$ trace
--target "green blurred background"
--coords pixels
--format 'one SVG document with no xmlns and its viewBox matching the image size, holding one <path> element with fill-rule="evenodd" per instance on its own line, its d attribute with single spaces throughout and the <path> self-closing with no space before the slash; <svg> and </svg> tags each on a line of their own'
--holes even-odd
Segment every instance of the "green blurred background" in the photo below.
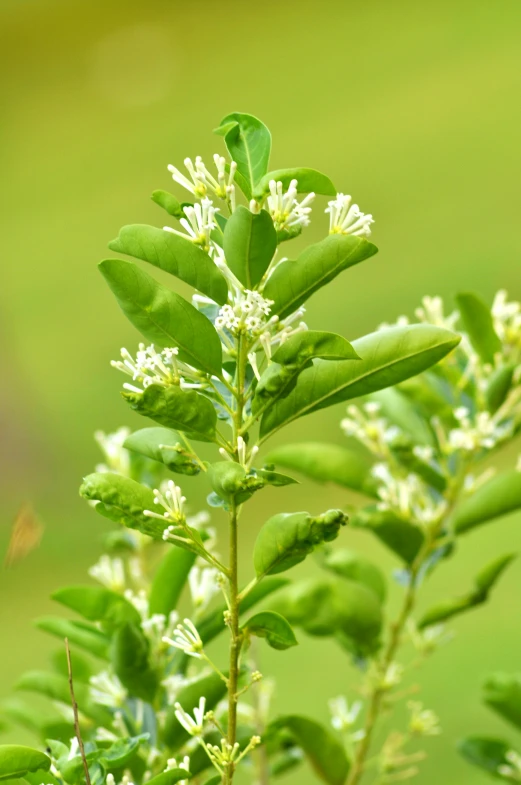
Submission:
<svg viewBox="0 0 521 785">
<path fill-rule="evenodd" d="M 119 396 L 122 378 L 108 366 L 123 345 L 134 351 L 139 338 L 117 309 L 95 266 L 122 223 L 164 223 L 163 214 L 148 198 L 153 189 L 172 186 L 165 165 L 222 150 L 222 141 L 210 133 L 225 114 L 237 110 L 258 114 L 274 133 L 273 168 L 303 164 L 325 171 L 375 219 L 374 239 L 381 249 L 377 257 L 347 273 L 311 300 L 307 323 L 354 338 L 414 308 L 423 294 L 447 295 L 471 286 L 490 299 L 498 286 L 521 298 L 519 213 L 521 45 L 519 0 L 353 3 L 346 0 L 245 3 L 91 0 L 3 0 L 0 9 L 2 104 L 2 270 L 0 332 L 2 350 L 0 546 L 6 546 L 13 517 L 22 502 L 30 498 L 47 526 L 42 548 L 13 570 L 0 572 L 0 697 L 6 696 L 24 668 L 44 666 L 53 644 L 31 626 L 31 619 L 52 609 L 47 594 L 65 581 L 81 582 L 98 553 L 105 523 L 77 497 L 79 481 L 98 459 L 92 431 L 139 424 Z M 455 640 L 424 667 L 424 700 L 440 715 L 445 734 L 426 745 L 431 754 L 419 780 L 426 785 L 477 785 L 487 779 L 458 759 L 454 742 L 465 732 L 503 733 L 503 725 L 479 705 L 480 683 L 490 670 L 520 668 L 521 561 L 510 570 L 487 607 L 459 620 Z M 327 719 L 327 698 L 342 692 L 353 698 L 354 672 L 330 643 L 307 639 L 291 654 L 265 652 L 262 670 L 279 676 L 275 707 Z M 435 595 L 464 591 L 472 575 L 489 557 L 521 546 L 519 515 L 470 536 L 457 560 L 444 564 L 425 591 L 425 605 Z M 254 504 L 242 532 L 245 555 L 261 522 L 278 508 L 319 510 L 346 503 L 345 493 L 305 485 L 270 493 Z M 293 424 L 289 438 L 342 440 L 338 425 L 343 409 L 339 407 Z M 389 570 L 394 563 L 375 542 L 347 531 L 342 541 L 380 560 Z M 321 201 L 305 240 L 317 239 L 327 227 Z M 183 488 L 197 510 L 204 491 L 200 481 L 187 479 Z M 286 782 L 311 784 L 313 776 L 301 770 Z"/>
</svg>

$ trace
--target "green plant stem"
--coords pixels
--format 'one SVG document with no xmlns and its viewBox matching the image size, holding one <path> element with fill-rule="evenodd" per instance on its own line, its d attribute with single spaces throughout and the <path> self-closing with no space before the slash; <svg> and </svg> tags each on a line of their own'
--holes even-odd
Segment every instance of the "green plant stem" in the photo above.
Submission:
<svg viewBox="0 0 521 785">
<path fill-rule="evenodd" d="M 463 462 L 454 480 L 451 491 L 448 495 L 448 507 L 443 517 L 426 535 L 423 544 L 410 568 L 410 579 L 398 617 L 390 626 L 390 634 L 389 639 L 378 664 L 376 684 L 371 691 L 369 698 L 369 703 L 364 728 L 364 736 L 359 745 L 345 785 L 357 785 L 363 775 L 375 728 L 381 712 L 384 697 L 388 689 L 380 685 L 389 667 L 394 660 L 397 651 L 401 643 L 404 629 L 414 609 L 417 598 L 417 584 L 418 576 L 425 562 L 440 543 L 438 537 L 445 524 L 449 519 L 459 497 L 464 481 L 470 460 Z"/>
<path fill-rule="evenodd" d="M 230 505 L 229 522 L 229 601 L 230 619 L 229 623 L 230 637 L 228 688 L 228 716 L 227 739 L 228 743 L 232 748 L 236 741 L 239 665 L 240 651 L 242 642 L 239 627 L 239 607 L 240 603 L 238 579 L 238 527 L 239 509 L 234 500 Z M 237 361 L 235 383 L 235 408 L 233 420 L 233 445 L 235 453 L 235 460 L 238 460 L 238 441 L 243 423 L 244 405 L 244 393 L 246 369 L 247 345 L 243 337 L 239 335 L 237 339 Z M 224 782 L 228 785 L 232 783 L 235 770 L 235 764 L 231 763 L 226 767 Z"/>
</svg>

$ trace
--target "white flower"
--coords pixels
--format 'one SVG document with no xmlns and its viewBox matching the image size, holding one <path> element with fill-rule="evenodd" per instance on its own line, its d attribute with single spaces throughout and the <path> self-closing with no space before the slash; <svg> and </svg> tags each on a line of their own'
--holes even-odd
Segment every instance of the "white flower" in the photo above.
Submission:
<svg viewBox="0 0 521 785">
<path fill-rule="evenodd" d="M 219 586 L 216 580 L 218 573 L 216 569 L 208 567 L 201 568 L 196 565 L 190 569 L 189 576 L 188 575 L 190 592 L 193 604 L 196 611 L 202 611 L 207 607 L 212 598 L 219 590 Z"/>
<path fill-rule="evenodd" d="M 185 618 L 182 624 L 178 624 L 173 634 L 174 638 L 166 637 L 162 638 L 164 642 L 180 650 L 186 654 L 197 658 L 201 658 L 203 653 L 203 642 L 195 626 L 190 619 Z"/>
<path fill-rule="evenodd" d="M 382 483 L 376 491 L 380 500 L 377 506 L 381 510 L 394 510 L 401 516 L 417 524 L 424 525 L 429 525 L 439 520 L 448 507 L 445 500 L 435 500 L 426 486 L 416 474 L 410 474 L 405 478 L 398 478 L 393 475 L 388 465 L 384 463 L 379 463 L 372 466 L 371 474 Z"/>
<path fill-rule="evenodd" d="M 206 697 L 201 697 L 199 701 L 199 705 L 193 709 L 193 717 L 188 714 L 178 701 L 174 705 L 175 711 L 175 715 L 179 722 L 191 736 L 201 736 L 203 731 L 206 701 Z"/>
<path fill-rule="evenodd" d="M 185 755 L 182 760 L 178 763 L 175 758 L 171 758 L 167 760 L 167 765 L 165 771 L 179 768 L 189 772 L 190 762 L 190 757 L 187 755 Z M 184 779 L 179 782 L 179 785 L 187 785 L 188 781 Z"/>
<path fill-rule="evenodd" d="M 121 474 L 128 477 L 130 473 L 130 453 L 122 446 L 130 434 L 130 429 L 126 427 L 121 427 L 116 431 L 108 434 L 98 429 L 93 436 L 101 449 L 105 459 L 105 463 L 96 465 L 96 471 L 101 472 L 113 472 Z"/>
<path fill-rule="evenodd" d="M 409 721 L 409 732 L 414 735 L 419 736 L 428 736 L 439 735 L 441 731 L 437 715 L 432 710 L 424 709 L 420 702 L 412 701 L 407 704 L 411 714 Z"/>
<path fill-rule="evenodd" d="M 397 685 L 401 682 L 403 676 L 404 668 L 402 665 L 396 662 L 392 662 L 388 667 L 384 675 L 382 676 L 380 685 L 381 689 L 388 690 Z"/>
<path fill-rule="evenodd" d="M 228 174 L 226 170 L 226 159 L 216 153 L 213 158 L 217 171 L 217 177 L 213 176 L 205 165 L 201 157 L 197 156 L 194 164 L 190 158 L 185 158 L 184 163 L 190 176 L 191 180 L 184 175 L 173 165 L 169 165 L 168 169 L 172 175 L 173 180 L 199 198 L 205 197 L 210 189 L 219 199 L 235 200 L 235 188 L 233 183 L 237 165 L 233 160 L 230 164 Z"/>
<path fill-rule="evenodd" d="M 120 708 L 123 704 L 127 697 L 127 691 L 120 682 L 116 675 L 112 674 L 107 671 L 103 671 L 90 678 L 90 698 L 94 703 L 112 708 Z"/>
<path fill-rule="evenodd" d="M 415 314 L 419 321 L 439 326 L 451 330 L 453 329 L 459 317 L 458 311 L 455 311 L 447 317 L 444 313 L 444 306 L 441 297 L 437 296 L 434 297 L 426 296 L 422 298 L 422 306 L 415 309 Z"/>
<path fill-rule="evenodd" d="M 227 304 L 220 309 L 219 314 L 215 321 L 215 326 L 218 331 L 226 330 L 235 335 L 246 332 L 254 335 L 259 334 L 265 327 L 273 301 L 264 298 L 257 292 L 246 289 L 238 292 L 234 299 L 233 305 Z"/>
<path fill-rule="evenodd" d="M 348 416 L 341 421 L 341 427 L 346 435 L 354 437 L 363 444 L 378 457 L 387 456 L 390 444 L 402 433 L 396 425 L 391 425 L 385 417 L 379 416 L 380 408 L 379 403 L 370 401 L 366 403 L 360 408 L 354 404 L 347 407 Z"/>
<path fill-rule="evenodd" d="M 130 589 L 128 589 L 124 592 L 124 596 L 127 601 L 131 603 L 138 612 L 142 620 L 147 619 L 149 611 L 149 604 L 147 594 L 144 590 L 141 590 L 136 593 Z"/>
<path fill-rule="evenodd" d="M 521 781 L 521 756 L 513 750 L 509 750 L 506 754 L 505 757 L 509 764 L 502 764 L 497 768 L 498 773 L 515 781 Z"/>
<path fill-rule="evenodd" d="M 165 521 L 173 521 L 176 525 L 186 520 L 184 509 L 186 499 L 182 494 L 181 488 L 171 480 L 161 483 L 160 489 L 154 489 L 154 503 L 162 507 L 165 512 L 159 513 L 147 510 L 143 511 L 145 516 L 154 518 Z"/>
<path fill-rule="evenodd" d="M 194 244 L 199 246 L 208 253 L 216 251 L 211 241 L 211 232 L 218 226 L 214 216 L 218 209 L 214 207 L 211 200 L 204 198 L 201 202 L 191 206 L 185 206 L 183 209 L 186 217 L 180 219 L 179 223 L 184 227 L 186 233 L 167 226 L 163 227 L 164 231 L 175 234 L 190 239 Z"/>
<path fill-rule="evenodd" d="M 355 724 L 362 708 L 362 704 L 359 700 L 349 706 L 344 696 L 339 696 L 329 701 L 329 705 L 331 716 L 331 723 L 334 728 L 341 732 L 349 731 Z"/>
<path fill-rule="evenodd" d="M 269 188 L 270 194 L 267 198 L 267 207 L 275 226 L 278 231 L 295 227 L 304 227 L 310 224 L 309 215 L 312 209 L 310 206 L 315 197 L 315 193 L 310 193 L 299 203 L 297 199 L 298 189 L 297 191 L 298 183 L 294 178 L 290 183 L 286 194 L 283 190 L 284 187 L 282 182 L 273 180 L 269 181 Z"/>
<path fill-rule="evenodd" d="M 440 646 L 450 641 L 453 636 L 451 632 L 447 632 L 443 624 L 432 625 L 420 630 L 412 619 L 409 619 L 407 623 L 407 631 L 410 639 L 414 647 L 418 653 L 424 656 L 430 654 Z"/>
<path fill-rule="evenodd" d="M 125 347 L 120 350 L 122 361 L 111 361 L 111 366 L 131 377 L 136 382 L 142 385 L 142 389 L 132 384 L 126 383 L 122 386 L 129 391 L 140 393 L 149 386 L 153 384 L 165 387 L 173 385 L 179 385 L 183 388 L 199 387 L 200 372 L 185 363 L 178 360 L 178 347 L 166 348 L 159 352 L 155 348 L 153 344 L 148 346 L 140 342 L 138 351 L 135 360 Z"/>
<path fill-rule="evenodd" d="M 371 214 L 365 214 L 361 212 L 357 204 L 352 204 L 352 196 L 338 193 L 336 199 L 329 202 L 325 212 L 330 214 L 330 234 L 349 234 L 368 237 L 371 233 L 370 227 L 374 220 Z"/>
<path fill-rule="evenodd" d="M 449 431 L 447 447 L 451 451 L 462 450 L 471 452 L 480 448 L 491 450 L 500 442 L 511 435 L 513 431 L 513 422 L 509 421 L 500 423 L 487 411 L 477 412 L 473 423 L 469 410 L 465 407 L 459 407 L 453 412 L 460 426 Z"/>
<path fill-rule="evenodd" d="M 96 564 L 89 568 L 88 573 L 92 577 L 111 590 L 117 592 L 122 592 L 125 588 L 126 582 L 124 564 L 122 558 L 112 558 L 104 553 L 100 558 Z"/>
</svg>

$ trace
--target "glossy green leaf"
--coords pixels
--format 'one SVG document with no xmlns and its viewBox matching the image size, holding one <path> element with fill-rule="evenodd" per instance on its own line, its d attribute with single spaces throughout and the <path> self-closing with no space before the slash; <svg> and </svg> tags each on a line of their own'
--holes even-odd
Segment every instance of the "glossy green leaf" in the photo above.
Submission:
<svg viewBox="0 0 521 785">
<path fill-rule="evenodd" d="M 296 261 L 288 260 L 280 262 L 270 276 L 263 291 L 263 297 L 274 301 L 271 310 L 271 314 L 278 314 L 281 319 L 285 318 L 306 302 L 316 291 L 334 279 L 338 274 L 375 254 L 378 249 L 366 239 L 351 235 L 331 235 L 304 250 Z"/>
<path fill-rule="evenodd" d="M 267 461 L 281 467 L 302 473 L 306 477 L 320 483 L 331 482 L 346 488 L 352 489 L 371 496 L 375 496 L 375 483 L 371 473 L 373 462 L 372 458 L 367 454 L 334 444 L 317 442 L 301 442 L 303 443 L 287 444 L 277 447 L 268 454 Z"/>
<path fill-rule="evenodd" d="M 518 471 L 512 470 L 497 475 L 481 486 L 470 496 L 462 501 L 457 507 L 452 518 L 452 523 L 457 534 L 463 534 L 480 525 L 496 519 L 521 508 L 521 475 Z"/>
<path fill-rule="evenodd" d="M 270 214 L 263 209 L 257 214 L 252 213 L 247 207 L 239 205 L 227 222 L 224 234 L 224 242 L 223 247 L 228 267 L 246 288 L 253 289 L 259 284 L 268 268 L 276 250 L 277 244 L 277 234 Z"/>
<path fill-rule="evenodd" d="M 286 570 L 303 561 L 314 549 L 319 543 L 332 541 L 338 536 L 340 528 L 347 523 L 347 518 L 341 510 L 331 510 L 315 518 L 305 512 L 291 513 L 280 513 L 270 518 L 262 527 L 257 537 L 254 547 L 253 558 L 255 570 L 258 577 L 270 574 L 275 574 Z"/>
<path fill-rule="evenodd" d="M 169 769 L 153 777 L 147 781 L 147 785 L 173 785 L 181 781 L 190 779 L 191 774 L 184 769 L 177 768 L 173 769 Z"/>
<path fill-rule="evenodd" d="M 35 623 L 38 628 L 58 638 L 62 641 L 67 637 L 71 644 L 76 646 L 102 659 L 108 659 L 108 651 L 109 639 L 103 632 L 93 625 L 85 622 L 75 621 L 58 617 L 45 617 L 37 619 Z"/>
<path fill-rule="evenodd" d="M 331 549 L 324 553 L 320 560 L 321 566 L 341 577 L 362 584 L 375 593 L 381 604 L 385 601 L 387 590 L 386 580 L 380 569 L 374 564 L 358 554 L 346 548 Z"/>
<path fill-rule="evenodd" d="M 157 674 L 149 662 L 149 643 L 142 631 L 140 626 L 127 623 L 116 630 L 112 643 L 111 659 L 114 671 L 124 686 L 135 696 L 147 702 L 152 702 L 159 684 Z"/>
<path fill-rule="evenodd" d="M 496 673 L 488 677 L 484 685 L 483 698 L 485 703 L 502 717 L 521 730 L 521 676 L 517 674 Z"/>
<path fill-rule="evenodd" d="M 458 744 L 459 750 L 463 757 L 470 763 L 479 767 L 499 779 L 508 779 L 501 776 L 498 771 L 499 767 L 504 765 L 508 765 L 507 753 L 512 749 L 511 745 L 502 740 L 485 737 L 468 737 Z"/>
<path fill-rule="evenodd" d="M 312 366 L 312 362 L 316 359 L 330 360 L 360 359 L 351 344 L 341 336 L 326 332 L 308 330 L 299 332 L 292 336 L 280 346 L 274 354 L 271 362 L 261 376 L 257 385 L 252 405 L 252 409 L 255 414 L 271 405 L 279 398 L 284 398 L 295 386 L 299 375 L 304 369 Z"/>
<path fill-rule="evenodd" d="M 273 607 L 285 617 L 293 625 L 300 627 L 310 635 L 321 637 L 342 635 L 349 640 L 351 649 L 355 654 L 364 655 L 374 652 L 377 647 L 382 625 L 382 611 L 380 601 L 373 590 L 361 583 L 353 580 L 316 577 L 290 584 L 275 600 Z"/>
<path fill-rule="evenodd" d="M 170 193 L 161 189 L 158 189 L 153 192 L 151 196 L 152 200 L 166 211 L 170 215 L 178 219 L 185 217 L 181 203 Z"/>
<path fill-rule="evenodd" d="M 298 643 L 290 624 L 281 614 L 271 611 L 262 611 L 249 618 L 241 627 L 242 632 L 248 635 L 265 638 L 270 647 L 279 650 L 285 650 L 298 644 Z"/>
<path fill-rule="evenodd" d="M 100 763 L 110 770 L 128 765 L 139 749 L 140 744 L 148 738 L 146 734 L 145 735 L 127 738 L 123 739 L 119 739 L 112 744 L 108 749 L 103 749 L 99 758 Z"/>
<path fill-rule="evenodd" d="M 164 426 L 184 432 L 189 438 L 201 441 L 211 441 L 215 438 L 217 418 L 216 410 L 210 400 L 194 390 L 184 390 L 177 386 L 164 387 L 160 385 L 152 384 L 147 387 L 143 393 L 124 392 L 123 396 L 136 412 L 153 420 Z"/>
<path fill-rule="evenodd" d="M 51 764 L 50 758 L 45 754 L 35 749 L 29 747 L 18 745 L 0 745 L 0 780 L 6 780 L 22 777 L 29 772 L 35 772 L 39 770 L 48 771 Z"/>
<path fill-rule="evenodd" d="M 261 422 L 261 435 L 263 439 L 283 426 L 302 416 L 315 412 L 323 408 L 391 386 L 432 366 L 452 350 L 460 342 L 460 337 L 447 330 L 429 325 L 420 324 L 411 326 L 390 328 L 373 333 L 353 342 L 353 347 L 362 359 L 358 361 L 332 361 L 316 360 L 311 368 L 305 370 L 301 373 L 293 390 L 284 398 L 279 400 L 264 413 Z"/>
<path fill-rule="evenodd" d="M 133 605 L 121 595 L 104 587 L 98 586 L 71 586 L 57 590 L 51 595 L 52 599 L 73 610 L 81 615 L 89 621 L 106 623 L 111 626 L 130 621 L 140 623 L 139 613 Z"/>
<path fill-rule="evenodd" d="M 195 562 L 196 554 L 173 546 L 163 557 L 154 575 L 149 593 L 149 614 L 164 614 L 167 618 L 176 607 L 184 586 L 187 581 L 190 570 Z"/>
<path fill-rule="evenodd" d="M 135 224 L 122 227 L 117 238 L 109 243 L 110 250 L 145 261 L 173 275 L 196 289 L 220 305 L 224 305 L 228 298 L 228 286 L 225 278 L 208 254 L 188 239 L 176 234 L 148 225 Z"/>
<path fill-rule="evenodd" d="M 200 472 L 201 468 L 194 455 L 183 439 L 175 430 L 159 427 L 151 427 L 136 431 L 126 439 L 123 446 L 129 450 L 164 464 L 169 469 L 177 473 L 192 476 Z"/>
<path fill-rule="evenodd" d="M 191 713 L 198 706 L 201 697 L 206 697 L 206 711 L 212 710 L 227 692 L 226 684 L 217 674 L 213 673 L 188 683 L 180 690 L 177 700 L 186 712 Z M 164 730 L 164 739 L 170 749 L 175 750 L 182 746 L 190 737 L 175 715 L 175 706 L 170 706 L 167 711 Z"/>
<path fill-rule="evenodd" d="M 179 359 L 206 373 L 220 375 L 222 367 L 222 350 L 220 340 L 211 322 L 193 306 L 181 297 L 156 281 L 144 271 L 130 262 L 109 259 L 101 262 L 99 267 L 121 308 L 129 320 L 149 341 L 162 347 L 177 347 L 179 351 Z"/>
<path fill-rule="evenodd" d="M 260 180 L 254 190 L 254 197 L 259 200 L 269 193 L 269 184 L 271 180 L 279 181 L 283 183 L 284 189 L 288 189 L 292 180 L 296 179 L 298 183 L 297 189 L 299 193 L 309 193 L 313 192 L 317 194 L 329 196 L 336 196 L 337 192 L 335 187 L 329 177 L 314 169 L 303 167 L 295 167 L 270 171 Z"/>
<path fill-rule="evenodd" d="M 350 522 L 353 527 L 359 527 L 369 530 L 407 564 L 411 564 L 416 557 L 424 541 L 424 537 L 420 528 L 404 518 L 401 518 L 392 511 L 380 510 L 374 505 L 360 510 L 353 516 Z"/>
<path fill-rule="evenodd" d="M 214 492 L 223 499 L 227 501 L 232 501 L 241 490 L 247 474 L 245 469 L 239 464 L 228 460 L 213 463 L 208 465 L 207 469 L 208 479 Z"/>
<path fill-rule="evenodd" d="M 271 150 L 271 135 L 267 127 L 257 118 L 251 115 L 243 113 L 232 113 L 223 118 L 215 133 L 223 136 L 231 159 L 237 163 L 237 170 L 235 178 L 247 198 L 251 199 L 254 188 L 268 170 L 269 159 Z"/>
<path fill-rule="evenodd" d="M 119 474 L 108 472 L 98 472 L 86 476 L 80 489 L 80 495 L 89 500 L 99 501 L 94 509 L 105 517 L 131 529 L 136 529 L 156 539 L 161 540 L 165 526 L 161 521 L 144 515 L 144 510 L 155 510 L 154 494 L 152 490 L 131 479 Z"/>
<path fill-rule="evenodd" d="M 313 769 L 318 777 L 329 785 L 344 785 L 349 772 L 350 764 L 342 743 L 324 726 L 309 718 L 296 715 L 290 715 L 277 719 L 273 725 L 278 728 L 283 727 L 288 729 L 304 752 Z"/>
<path fill-rule="evenodd" d="M 472 609 L 486 602 L 492 589 L 506 569 L 515 558 L 516 554 L 507 554 L 494 560 L 478 573 L 474 580 L 474 587 L 466 594 L 459 597 L 441 602 L 426 612 L 419 621 L 418 627 L 423 628 L 446 621 L 455 616 Z"/>
<path fill-rule="evenodd" d="M 460 293 L 456 297 L 459 313 L 471 343 L 473 347 L 484 362 L 493 364 L 495 354 L 501 352 L 502 344 L 494 329 L 493 321 L 490 309 L 484 301 L 477 295 L 473 293 Z"/>
</svg>

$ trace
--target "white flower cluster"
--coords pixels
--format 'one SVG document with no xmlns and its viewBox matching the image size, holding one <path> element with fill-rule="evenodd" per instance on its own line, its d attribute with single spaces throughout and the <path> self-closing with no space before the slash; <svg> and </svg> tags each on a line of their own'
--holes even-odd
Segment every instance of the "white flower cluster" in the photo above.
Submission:
<svg viewBox="0 0 521 785">
<path fill-rule="evenodd" d="M 130 434 L 130 429 L 126 427 L 121 427 L 117 431 L 107 434 L 100 430 L 95 432 L 94 437 L 104 456 L 105 462 L 97 465 L 96 472 L 113 472 L 121 474 L 128 477 L 130 473 L 130 453 L 122 446 Z"/>
<path fill-rule="evenodd" d="M 444 308 L 444 304 L 442 298 L 438 296 L 432 297 L 426 296 L 422 298 L 422 305 L 415 310 L 415 315 L 420 322 L 425 323 L 432 324 L 446 329 L 453 330 L 459 318 L 459 313 L 455 311 L 448 315 L 445 315 Z"/>
<path fill-rule="evenodd" d="M 297 227 L 304 227 L 308 226 L 310 222 L 311 204 L 315 197 L 315 193 L 310 193 L 299 203 L 297 199 L 298 189 L 298 181 L 294 179 L 290 182 L 288 190 L 284 193 L 284 187 L 282 182 L 273 180 L 269 181 L 269 189 L 270 193 L 267 197 L 267 209 L 273 220 L 276 230 L 280 231 Z"/>
<path fill-rule="evenodd" d="M 165 636 L 162 641 L 190 656 L 200 659 L 203 655 L 203 642 L 197 629 L 190 619 L 185 618 L 182 624 L 178 624 L 174 631 L 172 638 Z"/>
<path fill-rule="evenodd" d="M 172 175 L 173 180 L 198 198 L 205 198 L 210 190 L 220 199 L 235 202 L 235 192 L 234 179 L 238 164 L 231 160 L 228 173 L 226 159 L 216 153 L 213 158 L 217 171 L 216 177 L 208 170 L 201 157 L 197 156 L 194 163 L 190 158 L 185 158 L 184 163 L 191 179 L 189 179 L 173 165 L 169 165 L 168 169 Z"/>
<path fill-rule="evenodd" d="M 234 335 L 245 333 L 252 335 L 259 335 L 266 327 L 273 301 L 263 298 L 259 292 L 246 289 L 237 292 L 232 305 L 227 304 L 220 309 L 219 314 L 215 321 L 215 327 L 221 333 L 226 330 Z"/>
<path fill-rule="evenodd" d="M 196 613 L 205 610 L 214 596 L 219 590 L 219 572 L 214 568 L 205 566 L 201 567 L 196 564 L 192 568 L 189 573 L 188 579 L 191 598 Z"/>
<path fill-rule="evenodd" d="M 505 346 L 505 353 L 509 355 L 515 354 L 518 362 L 521 349 L 521 303 L 514 301 L 508 301 L 508 296 L 506 290 L 499 290 L 496 295 L 491 309 L 494 327 L 497 334 L 500 339 Z"/>
<path fill-rule="evenodd" d="M 446 446 L 447 452 L 461 450 L 471 452 L 481 448 L 489 450 L 493 449 L 497 444 L 513 435 L 513 423 L 510 419 L 505 422 L 497 422 L 496 418 L 486 411 L 477 412 L 472 419 L 469 408 L 459 406 L 453 413 L 460 426 L 450 430 L 448 434 L 448 442 Z"/>
<path fill-rule="evenodd" d="M 375 455 L 385 459 L 389 453 L 389 445 L 402 433 L 398 427 L 390 424 L 386 418 L 380 415 L 381 407 L 377 402 L 368 402 L 359 407 L 353 404 L 347 407 L 348 416 L 341 421 L 341 427 L 346 435 L 355 438 L 369 449 Z"/>
<path fill-rule="evenodd" d="M 211 235 L 213 231 L 217 226 L 215 215 L 219 210 L 213 206 L 213 202 L 209 199 L 203 198 L 201 203 L 197 203 L 192 206 L 186 206 L 182 209 L 186 217 L 180 218 L 179 222 L 184 229 L 186 233 L 180 231 L 168 226 L 163 227 L 164 231 L 184 237 L 188 239 L 196 245 L 200 246 L 204 251 L 212 256 L 216 250 L 216 246 L 211 240 Z"/>
<path fill-rule="evenodd" d="M 370 227 L 374 220 L 371 214 L 365 214 L 361 212 L 357 204 L 352 204 L 352 196 L 338 193 L 336 199 L 329 201 L 325 212 L 330 214 L 330 223 L 329 234 L 348 234 L 368 237 L 371 233 Z"/>
<path fill-rule="evenodd" d="M 148 346 L 140 342 L 135 360 L 125 347 L 121 349 L 121 361 L 111 361 L 111 366 L 131 377 L 136 382 L 142 385 L 141 389 L 134 384 L 124 383 L 123 388 L 132 392 L 142 393 L 144 389 L 153 384 L 165 387 L 172 385 L 180 385 L 183 389 L 200 388 L 200 373 L 195 369 L 185 363 L 178 360 L 178 347 L 166 348 L 158 352 L 152 344 Z"/>
<path fill-rule="evenodd" d="M 91 577 L 98 581 L 107 588 L 115 592 L 120 593 L 124 591 L 126 584 L 126 580 L 124 563 L 122 559 L 118 557 L 111 558 L 108 554 L 103 554 L 95 565 L 89 568 L 88 572 Z"/>
<path fill-rule="evenodd" d="M 107 671 L 103 671 L 90 677 L 89 684 L 90 684 L 89 691 L 90 698 L 93 703 L 115 709 L 121 708 L 126 700 L 128 693 L 121 683 L 117 676 Z"/>
<path fill-rule="evenodd" d="M 159 489 L 154 489 L 154 503 L 163 508 L 164 512 L 160 513 L 154 511 L 144 510 L 144 515 L 164 521 L 170 521 L 178 525 L 187 521 L 184 506 L 187 498 L 182 495 L 181 488 L 174 483 L 173 479 L 162 482 Z"/>
<path fill-rule="evenodd" d="M 411 713 L 408 728 L 410 733 L 415 736 L 432 736 L 441 734 L 441 730 L 438 717 L 432 710 L 424 709 L 422 703 L 415 701 L 408 702 L 408 707 Z"/>
<path fill-rule="evenodd" d="M 331 724 L 334 729 L 342 733 L 349 733 L 351 741 L 360 740 L 363 736 L 363 731 L 352 733 L 352 730 L 357 721 L 362 709 L 362 701 L 356 701 L 350 706 L 344 696 L 339 696 L 329 701 L 329 706 L 331 717 Z"/>
<path fill-rule="evenodd" d="M 190 757 L 186 754 L 180 762 L 173 758 L 168 759 L 167 763 L 167 767 L 165 768 L 165 772 L 178 768 L 189 772 L 190 768 Z M 184 779 L 179 781 L 178 785 L 188 785 L 188 779 Z"/>
<path fill-rule="evenodd" d="M 428 526 L 439 521 L 447 509 L 447 501 L 434 499 L 426 486 L 417 475 L 411 473 L 404 478 L 395 477 L 386 462 L 373 465 L 372 472 L 373 476 L 381 483 L 376 491 L 380 500 L 376 506 L 381 510 L 392 510 L 396 512 L 402 517 L 416 524 Z"/>
<path fill-rule="evenodd" d="M 206 697 L 201 697 L 198 706 L 193 708 L 193 717 L 185 711 L 179 702 L 174 703 L 175 715 L 179 722 L 191 736 L 196 737 L 202 736 L 204 724 L 206 701 Z"/>
</svg>

